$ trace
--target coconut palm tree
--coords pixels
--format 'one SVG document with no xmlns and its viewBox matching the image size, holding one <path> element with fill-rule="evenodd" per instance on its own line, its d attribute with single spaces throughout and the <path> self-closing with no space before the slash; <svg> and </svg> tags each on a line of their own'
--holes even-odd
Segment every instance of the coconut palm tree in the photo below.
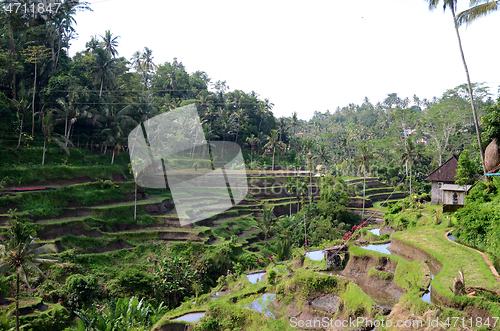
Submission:
<svg viewBox="0 0 500 331">
<path fill-rule="evenodd" d="M 361 217 L 363 220 L 365 207 L 366 185 L 366 170 L 370 171 L 369 170 L 370 166 L 370 162 L 375 156 L 373 152 L 369 150 L 369 149 L 366 143 L 362 143 L 359 147 L 359 151 L 357 157 L 356 155 L 356 160 L 353 165 L 359 165 L 359 170 L 363 170 L 363 207 Z"/>
<path fill-rule="evenodd" d="M 117 62 L 116 58 L 111 58 L 111 55 L 107 53 L 104 49 L 100 48 L 96 48 L 94 56 L 95 56 L 95 60 L 92 64 L 90 70 L 93 75 L 94 73 L 95 80 L 99 82 L 100 86 L 100 90 L 99 97 L 101 97 L 104 84 L 105 80 L 113 78 Z"/>
<path fill-rule="evenodd" d="M 412 164 L 416 164 L 416 163 L 422 156 L 418 151 L 409 136 L 406 141 L 405 148 L 405 149 L 402 156 L 402 162 L 409 165 L 410 189 L 409 187 L 410 192 L 410 196 L 412 192 Z"/>
<path fill-rule="evenodd" d="M 285 188 L 288 194 L 290 195 L 290 199 L 289 203 L 290 211 L 289 215 L 291 216 L 292 212 L 292 204 L 291 206 L 292 196 L 295 195 L 295 194 L 297 187 L 296 183 L 295 178 L 291 177 L 288 177 L 287 181 L 285 184 Z"/>
<path fill-rule="evenodd" d="M 153 51 L 146 47 L 144 47 L 144 50 L 141 55 L 141 67 L 144 77 L 144 84 L 142 87 L 142 92 L 144 92 L 144 88 L 148 85 L 148 74 L 150 73 L 154 73 L 154 69 L 156 68 L 156 64 L 154 64 L 153 59 Z"/>
<path fill-rule="evenodd" d="M 265 151 L 263 155 L 263 156 L 267 156 L 266 155 L 269 150 L 272 150 L 272 156 L 273 154 L 272 161 L 272 170 L 274 170 L 274 159 L 277 147 L 280 150 L 285 150 L 286 148 L 286 144 L 278 140 L 278 133 L 276 129 L 275 129 L 271 131 L 271 135 L 267 137 L 267 142 L 265 146 L 264 145 Z"/>
<path fill-rule="evenodd" d="M 295 187 L 294 192 L 297 199 L 297 214 L 299 211 L 299 200 L 303 201 L 302 202 L 302 208 L 303 206 L 304 201 L 303 199 L 304 197 L 308 191 L 308 185 L 304 182 L 301 181 L 297 179 L 295 181 Z"/>
<path fill-rule="evenodd" d="M 266 245 L 267 245 L 267 242 L 268 236 L 271 230 L 275 227 L 276 223 L 276 219 L 274 213 L 274 205 L 271 209 L 267 204 L 264 204 L 263 206 L 261 218 L 257 220 L 257 226 L 264 232 Z"/>
<path fill-rule="evenodd" d="M 474 102 L 473 92 L 468 69 L 465 59 L 460 36 L 459 31 L 459 23 L 456 16 L 455 11 L 456 13 L 457 0 L 443 0 L 443 9 L 449 8 L 453 17 L 454 25 L 457 37 L 462 60 L 466 74 L 468 90 L 469 94 L 470 100 L 476 132 L 477 139 L 481 157 L 483 169 L 484 173 L 486 173 L 484 158 L 484 153 L 481 140 L 481 134 Z M 429 5 L 429 9 L 431 10 L 435 9 L 440 2 L 439 0 L 426 0 Z M 477 2 L 473 0 L 472 3 Z M 483 8 L 483 13 L 485 13 L 484 10 Z"/>
<path fill-rule="evenodd" d="M 102 45 L 107 54 L 108 54 L 114 58 L 118 55 L 118 51 L 115 49 L 118 47 L 118 43 L 117 39 L 121 36 L 117 36 L 113 38 L 113 34 L 109 31 L 111 30 L 106 30 L 104 36 L 101 35 L 102 41 Z"/>
<path fill-rule="evenodd" d="M 41 256 L 46 254 L 56 252 L 55 245 L 47 245 L 36 247 L 39 239 L 35 238 L 36 233 L 28 224 L 19 221 L 13 212 L 11 212 L 9 223 L 10 227 L 8 231 L 8 236 L 10 239 L 7 243 L 0 239 L 0 274 L 10 270 L 16 273 L 16 330 L 19 331 L 19 302 L 20 280 L 21 278 L 27 285 L 30 289 L 26 271 L 29 270 L 41 276 L 46 279 L 45 275 L 39 268 L 40 264 L 52 263 L 57 262 L 57 259 L 51 257 Z"/>
<path fill-rule="evenodd" d="M 21 141 L 23 130 L 23 125 L 25 117 L 28 113 L 28 112 L 31 107 L 31 103 L 28 101 L 26 93 L 25 93 L 21 90 L 20 100 L 15 99 L 11 99 L 11 104 L 16 110 L 16 115 L 19 122 L 19 135 L 17 149 L 19 149 Z"/>
<path fill-rule="evenodd" d="M 35 65 L 34 70 L 33 98 L 32 103 L 32 136 L 34 136 L 35 110 L 35 102 L 36 88 L 37 80 L 38 64 L 42 62 L 42 61 L 50 55 L 48 55 L 49 49 L 44 46 L 30 46 L 21 53 L 26 57 L 25 62 L 32 63 Z"/>
<path fill-rule="evenodd" d="M 249 116 L 245 113 L 244 109 L 238 108 L 233 113 L 236 120 L 236 127 L 235 142 L 237 142 L 239 132 L 243 122 Z"/>
<path fill-rule="evenodd" d="M 274 105 L 273 103 L 270 103 L 269 99 L 265 99 L 264 101 L 260 101 L 258 104 L 258 109 L 260 116 L 259 131 L 261 131 L 262 122 L 269 114 Z"/>
<path fill-rule="evenodd" d="M 258 142 L 258 138 L 253 134 L 251 134 L 251 136 L 246 138 L 246 144 L 250 145 L 251 149 L 251 155 L 250 153 L 251 158 L 251 162 L 250 163 L 254 162 L 253 161 L 252 154 L 253 156 L 253 149 Z"/>
<path fill-rule="evenodd" d="M 92 35 L 90 41 L 86 43 L 85 48 L 86 46 L 86 51 L 90 52 L 91 55 L 94 55 L 95 50 L 99 47 L 99 41 L 96 35 L 93 36 Z"/>
</svg>

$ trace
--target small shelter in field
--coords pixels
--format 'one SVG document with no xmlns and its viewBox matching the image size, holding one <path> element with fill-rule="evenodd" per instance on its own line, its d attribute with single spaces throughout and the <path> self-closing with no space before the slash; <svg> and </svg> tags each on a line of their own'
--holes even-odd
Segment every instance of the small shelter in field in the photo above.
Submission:
<svg viewBox="0 0 500 331">
<path fill-rule="evenodd" d="M 443 204 L 443 185 L 450 184 L 455 184 L 455 177 L 458 165 L 458 158 L 454 155 L 440 166 L 432 172 L 426 177 L 424 179 L 432 182 L 431 195 L 431 204 Z"/>
<path fill-rule="evenodd" d="M 461 208 L 465 205 L 465 197 L 473 186 L 474 185 L 465 185 L 461 186 L 454 184 L 444 184 L 441 189 L 442 189 L 442 212 L 453 212 Z"/>
<path fill-rule="evenodd" d="M 326 166 L 322 165 L 317 165 L 316 167 L 316 171 L 319 173 L 325 173 L 326 169 Z"/>
</svg>

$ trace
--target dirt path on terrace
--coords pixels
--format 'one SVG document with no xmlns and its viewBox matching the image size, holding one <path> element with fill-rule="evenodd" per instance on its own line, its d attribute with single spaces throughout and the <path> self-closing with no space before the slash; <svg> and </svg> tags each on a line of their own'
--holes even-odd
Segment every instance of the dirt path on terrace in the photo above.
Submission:
<svg viewBox="0 0 500 331">
<path fill-rule="evenodd" d="M 487 255 L 480 251 L 475 249 L 461 244 L 451 240 L 448 236 L 450 232 L 451 232 L 455 229 L 452 229 L 444 233 L 444 237 L 449 241 L 457 245 L 469 248 L 476 251 L 477 252 L 481 255 L 484 261 L 488 266 L 496 279 L 500 284 L 500 276 L 495 268 L 492 264 L 487 256 Z"/>
</svg>

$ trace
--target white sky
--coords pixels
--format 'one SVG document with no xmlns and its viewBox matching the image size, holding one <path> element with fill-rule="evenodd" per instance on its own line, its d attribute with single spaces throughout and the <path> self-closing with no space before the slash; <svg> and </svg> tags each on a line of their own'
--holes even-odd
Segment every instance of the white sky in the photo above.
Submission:
<svg viewBox="0 0 500 331">
<path fill-rule="evenodd" d="M 105 30 L 111 30 L 113 35 L 119 36 L 118 54 L 130 59 L 133 53 L 146 47 L 152 48 L 155 64 L 162 64 L 175 58 L 182 62 L 188 72 L 205 71 L 213 81 L 225 80 L 230 90 L 239 89 L 247 93 L 254 91 L 275 104 L 273 111 L 276 117 L 289 116 L 296 110 L 300 119 L 310 119 L 315 111 L 326 112 L 352 103 L 361 104 L 366 95 L 372 103 L 384 100 L 388 93 L 398 93 L 399 97 L 412 99 L 413 94 L 430 99 L 467 81 L 462 63 L 450 11 L 443 12 L 442 5 L 431 13 L 425 0 L 362 0 L 350 1 L 328 0 L 297 1 L 269 0 L 89 0 L 93 12 L 78 13 L 76 17 L 79 39 L 71 43 L 70 56 L 82 50 L 92 35 L 104 35 Z M 499 42 L 500 12 L 496 12 L 460 29 L 464 51 L 472 82 L 487 82 L 496 98 L 500 79 Z M 468 8 L 468 1 L 458 0 L 458 11 Z"/>
</svg>

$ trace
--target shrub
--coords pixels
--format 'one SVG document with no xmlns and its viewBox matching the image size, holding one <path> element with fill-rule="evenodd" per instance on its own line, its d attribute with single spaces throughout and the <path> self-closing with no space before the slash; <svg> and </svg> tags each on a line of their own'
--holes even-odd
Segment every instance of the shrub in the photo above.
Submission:
<svg viewBox="0 0 500 331">
<path fill-rule="evenodd" d="M 274 284 L 276 277 L 277 274 L 275 270 L 273 269 L 272 269 L 268 272 L 267 276 L 267 280 L 270 284 Z"/>
<path fill-rule="evenodd" d="M 84 276 L 79 274 L 69 276 L 66 280 L 65 289 L 68 299 L 67 306 L 72 310 L 76 309 L 81 308 L 86 304 L 90 302 L 97 292 L 99 288 L 97 281 L 97 278 L 93 275 Z"/>
</svg>

